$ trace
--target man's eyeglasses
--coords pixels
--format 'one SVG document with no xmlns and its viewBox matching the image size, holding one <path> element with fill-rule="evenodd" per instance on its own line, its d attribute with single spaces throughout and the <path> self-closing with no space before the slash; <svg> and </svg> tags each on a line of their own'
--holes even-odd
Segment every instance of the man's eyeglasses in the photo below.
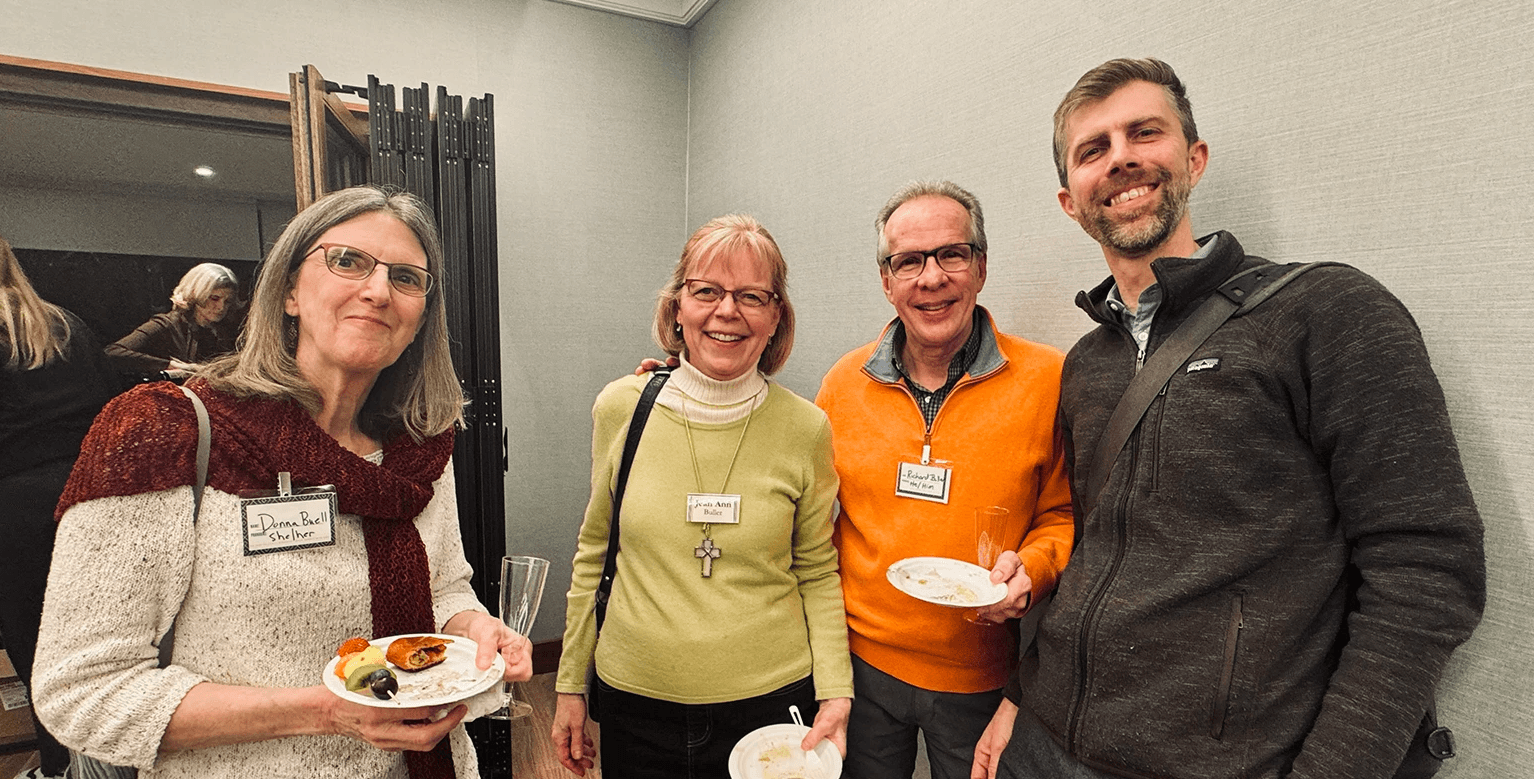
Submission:
<svg viewBox="0 0 1534 779">
<path fill-rule="evenodd" d="M 340 244 L 319 244 L 309 254 L 323 250 L 326 266 L 334 275 L 353 280 L 361 280 L 370 277 L 377 266 L 385 266 L 390 284 L 395 291 L 414 297 L 425 297 L 434 287 L 434 278 L 429 272 L 415 265 L 399 263 L 385 263 L 356 248 Z"/>
<path fill-rule="evenodd" d="M 884 258 L 883 263 L 894 277 L 901 279 L 910 279 L 918 276 L 923 272 L 928 257 L 933 258 L 941 269 L 947 272 L 956 272 L 967 270 L 973 262 L 978 252 L 978 247 L 971 243 L 957 243 L 942 246 L 930 251 L 911 251 L 892 254 Z"/>
<path fill-rule="evenodd" d="M 693 299 L 706 304 L 718 303 L 727 295 L 733 297 L 737 306 L 753 309 L 759 309 L 779 300 L 779 296 L 770 290 L 752 287 L 729 290 L 712 282 L 695 279 L 688 279 L 684 281 L 686 293 Z"/>
</svg>

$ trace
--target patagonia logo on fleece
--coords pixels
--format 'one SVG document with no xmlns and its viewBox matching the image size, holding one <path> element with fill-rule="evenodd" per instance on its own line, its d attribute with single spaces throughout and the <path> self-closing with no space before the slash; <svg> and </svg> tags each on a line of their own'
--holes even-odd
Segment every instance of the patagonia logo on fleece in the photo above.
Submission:
<svg viewBox="0 0 1534 779">
<path fill-rule="evenodd" d="M 1185 373 L 1189 374 L 1202 371 L 1219 369 L 1220 358 L 1207 358 L 1189 362 L 1186 367 Z"/>
</svg>

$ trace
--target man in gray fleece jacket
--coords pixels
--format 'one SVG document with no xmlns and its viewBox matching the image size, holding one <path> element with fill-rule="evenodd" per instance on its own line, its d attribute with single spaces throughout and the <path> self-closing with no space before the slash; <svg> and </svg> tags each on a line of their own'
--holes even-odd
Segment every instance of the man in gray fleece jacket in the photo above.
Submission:
<svg viewBox="0 0 1534 779">
<path fill-rule="evenodd" d="M 1482 524 L 1465 479 L 1443 398 L 1419 332 L 1403 305 L 1369 275 L 1332 265 L 1307 272 L 1257 307 L 1226 322 L 1173 374 L 1123 447 L 1098 496 L 1085 495 L 1087 471 L 1118 399 L 1143 363 L 1229 276 L 1267 261 L 1247 255 L 1229 232 L 1194 239 L 1186 204 L 1208 161 L 1208 145 L 1198 137 L 1183 86 L 1169 66 L 1155 60 L 1113 60 L 1085 74 L 1055 112 L 1055 151 L 1062 209 L 1100 243 L 1112 276 L 1076 302 L 1100 325 L 1076 344 L 1064 365 L 1061 406 L 1078 526 L 1076 548 L 1038 632 L 1036 657 L 1028 657 L 976 751 L 974 777 L 1385 778 L 1395 777 L 1431 703 L 1432 690 L 1454 648 L 1468 638 L 1485 604 Z"/>
</svg>

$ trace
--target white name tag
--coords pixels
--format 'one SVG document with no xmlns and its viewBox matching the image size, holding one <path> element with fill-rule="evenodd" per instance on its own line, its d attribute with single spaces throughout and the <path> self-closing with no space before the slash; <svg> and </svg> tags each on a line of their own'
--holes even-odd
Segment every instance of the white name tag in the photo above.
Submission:
<svg viewBox="0 0 1534 779">
<path fill-rule="evenodd" d="M 895 496 L 912 498 L 948 504 L 952 469 L 936 466 L 905 462 L 899 462 Z"/>
<path fill-rule="evenodd" d="M 241 508 L 244 527 L 244 548 L 246 556 L 310 548 L 335 544 L 335 518 L 338 513 L 337 495 L 334 489 L 317 488 L 302 494 L 241 499 Z"/>
<path fill-rule="evenodd" d="M 687 494 L 687 522 L 703 524 L 738 524 L 740 520 L 739 515 L 741 496 L 737 494 Z"/>
</svg>

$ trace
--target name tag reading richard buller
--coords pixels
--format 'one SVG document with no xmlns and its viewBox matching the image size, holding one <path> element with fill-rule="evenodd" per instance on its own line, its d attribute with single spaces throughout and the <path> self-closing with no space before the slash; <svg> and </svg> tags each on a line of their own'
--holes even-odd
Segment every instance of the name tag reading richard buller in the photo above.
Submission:
<svg viewBox="0 0 1534 779">
<path fill-rule="evenodd" d="M 740 520 L 739 511 L 742 497 L 737 494 L 706 494 L 692 493 L 687 495 L 687 521 L 691 523 L 708 524 L 738 524 Z"/>
<path fill-rule="evenodd" d="M 926 500 L 946 504 L 949 497 L 951 469 L 937 466 L 905 462 L 899 462 L 895 496 Z"/>
<path fill-rule="evenodd" d="M 244 530 L 244 547 L 246 556 L 335 545 L 335 519 L 338 513 L 337 494 L 333 488 L 312 488 L 296 494 L 249 498 L 242 498 L 241 507 Z"/>
</svg>

